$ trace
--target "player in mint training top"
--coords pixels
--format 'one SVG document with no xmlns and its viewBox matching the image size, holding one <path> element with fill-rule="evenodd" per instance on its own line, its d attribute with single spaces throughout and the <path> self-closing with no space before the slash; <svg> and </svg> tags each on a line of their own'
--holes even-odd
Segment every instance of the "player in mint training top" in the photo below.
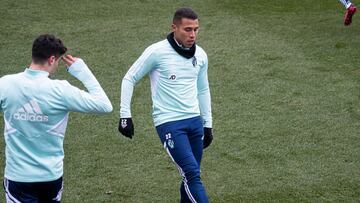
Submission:
<svg viewBox="0 0 360 203">
<path fill-rule="evenodd" d="M 132 138 L 134 132 L 134 128 L 130 106 L 134 87 L 145 75 L 149 74 L 150 78 L 153 107 L 153 118 L 155 126 L 163 146 L 176 165 L 183 179 L 180 189 L 181 197 L 181 202 L 208 202 L 208 198 L 204 187 L 200 179 L 200 165 L 203 149 L 210 145 L 213 139 L 212 128 L 211 100 L 208 79 L 208 59 L 204 50 L 195 43 L 199 27 L 198 15 L 191 8 L 180 8 L 175 13 L 172 26 L 172 32 L 168 35 L 166 39 L 151 45 L 147 48 L 131 67 L 124 77 L 122 81 L 121 91 L 120 118 L 118 129 L 126 137 Z"/>
<path fill-rule="evenodd" d="M 73 57 L 69 55 L 63 56 L 67 50 L 61 40 L 52 35 L 47 34 L 36 37 L 32 49 L 32 63 L 25 71 L 17 74 L 7 75 L 0 78 L 0 110 L 3 111 L 5 124 L 4 135 L 6 146 L 5 152 L 6 158 L 4 185 L 6 196 L 6 202 L 24 203 L 49 202 L 60 202 L 63 184 L 62 178 L 63 174 L 63 164 L 64 154 L 63 143 L 70 111 L 89 113 L 108 113 L 112 111 L 112 106 L 107 96 L 94 76 L 82 59 Z M 66 80 L 53 80 L 48 77 L 55 73 L 58 68 L 58 63 L 62 59 L 68 67 L 68 72 L 82 82 L 86 88 L 87 92 L 69 84 Z"/>
<path fill-rule="evenodd" d="M 346 12 L 344 18 L 344 25 L 348 26 L 349 25 L 352 23 L 352 18 L 355 13 L 357 9 L 355 5 L 354 4 L 349 1 L 351 0 L 339 0 L 344 6 L 346 8 Z"/>
</svg>

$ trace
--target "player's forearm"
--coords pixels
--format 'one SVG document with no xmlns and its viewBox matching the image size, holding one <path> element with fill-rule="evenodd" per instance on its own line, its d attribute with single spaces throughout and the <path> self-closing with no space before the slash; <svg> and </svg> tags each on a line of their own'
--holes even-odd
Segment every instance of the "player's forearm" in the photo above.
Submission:
<svg viewBox="0 0 360 203">
<path fill-rule="evenodd" d="M 121 99 L 120 108 L 120 117 L 123 118 L 130 118 L 131 116 L 131 101 L 135 84 L 125 76 L 123 80 L 122 79 L 121 92 L 121 96 L 120 101 Z"/>
<path fill-rule="evenodd" d="M 91 97 L 88 102 L 95 103 L 95 106 L 97 106 L 96 111 L 98 113 L 104 113 L 111 112 L 113 108 L 111 103 L 109 99 L 99 83 L 91 71 L 87 66 L 82 59 L 77 59 L 75 63 L 74 63 L 68 68 L 68 72 L 82 82 L 85 87 L 88 91 L 88 92 L 91 96 Z"/>
<path fill-rule="evenodd" d="M 212 119 L 211 104 L 211 100 L 210 91 L 208 90 L 209 91 L 204 91 L 200 94 L 198 96 L 199 105 L 201 116 L 203 119 L 204 123 L 204 127 L 211 128 L 212 128 Z"/>
<path fill-rule="evenodd" d="M 82 82 L 86 88 L 90 93 L 95 93 L 102 92 L 97 90 L 102 89 L 100 85 L 95 77 L 92 73 L 91 71 L 82 59 L 78 59 L 68 68 L 68 72 L 73 76 Z"/>
</svg>

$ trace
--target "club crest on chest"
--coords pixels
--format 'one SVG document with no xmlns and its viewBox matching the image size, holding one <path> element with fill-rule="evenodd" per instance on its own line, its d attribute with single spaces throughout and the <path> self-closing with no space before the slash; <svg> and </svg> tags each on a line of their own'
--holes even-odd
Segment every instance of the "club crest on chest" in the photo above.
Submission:
<svg viewBox="0 0 360 203">
<path fill-rule="evenodd" d="M 192 58 L 192 63 L 195 68 L 197 64 L 197 60 L 195 56 L 193 57 Z"/>
</svg>

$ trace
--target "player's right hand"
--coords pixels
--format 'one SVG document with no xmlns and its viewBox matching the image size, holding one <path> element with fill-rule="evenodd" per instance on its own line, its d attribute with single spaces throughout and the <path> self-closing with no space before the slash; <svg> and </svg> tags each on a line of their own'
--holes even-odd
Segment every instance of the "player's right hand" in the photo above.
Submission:
<svg viewBox="0 0 360 203">
<path fill-rule="evenodd" d="M 134 134 L 134 126 L 132 120 L 132 118 L 120 118 L 119 122 L 118 127 L 119 132 L 126 137 L 130 138 L 131 140 Z"/>
</svg>

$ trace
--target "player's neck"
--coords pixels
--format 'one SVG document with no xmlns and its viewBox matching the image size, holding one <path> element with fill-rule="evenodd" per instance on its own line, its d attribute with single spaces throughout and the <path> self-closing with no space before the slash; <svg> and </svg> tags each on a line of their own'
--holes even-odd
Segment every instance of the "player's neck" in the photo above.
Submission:
<svg viewBox="0 0 360 203">
<path fill-rule="evenodd" d="M 194 57 L 196 49 L 195 42 L 193 45 L 190 49 L 183 49 L 183 48 L 179 46 L 178 41 L 175 40 L 174 33 L 172 32 L 168 34 L 167 39 L 173 49 L 180 55 L 188 59 Z"/>
<path fill-rule="evenodd" d="M 49 70 L 49 66 L 45 64 L 39 64 L 32 62 L 29 67 L 30 69 L 34 70 L 38 70 L 43 71 L 50 72 Z"/>
<path fill-rule="evenodd" d="M 190 48 L 183 46 L 180 42 L 179 44 L 178 39 L 177 41 L 174 35 L 174 38 L 173 38 L 177 45 L 181 48 L 185 50 L 189 50 Z"/>
</svg>

